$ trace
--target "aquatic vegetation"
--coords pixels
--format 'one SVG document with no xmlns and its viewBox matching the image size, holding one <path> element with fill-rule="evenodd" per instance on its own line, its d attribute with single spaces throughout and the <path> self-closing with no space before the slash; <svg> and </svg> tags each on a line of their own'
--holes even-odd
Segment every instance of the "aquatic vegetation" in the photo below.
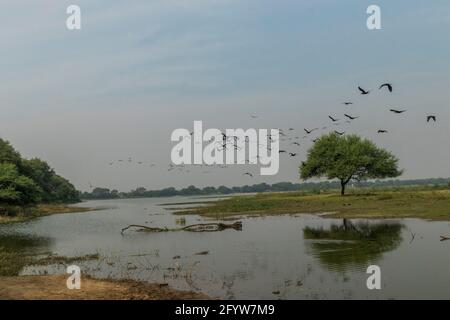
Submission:
<svg viewBox="0 0 450 320">
<path fill-rule="evenodd" d="M 46 250 L 50 243 L 49 239 L 35 237 L 16 235 L 0 235 L 0 276 L 13 276 L 18 275 L 23 268 L 33 262 L 36 254 L 41 253 Z"/>
</svg>

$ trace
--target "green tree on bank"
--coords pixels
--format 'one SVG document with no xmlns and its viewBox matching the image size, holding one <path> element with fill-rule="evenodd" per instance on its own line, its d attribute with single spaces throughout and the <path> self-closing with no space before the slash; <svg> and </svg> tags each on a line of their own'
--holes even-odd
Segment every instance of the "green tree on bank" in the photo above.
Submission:
<svg viewBox="0 0 450 320">
<path fill-rule="evenodd" d="M 71 183 L 62 177 L 56 174 L 54 170 L 44 161 L 37 158 L 29 160 L 22 158 L 19 152 L 14 149 L 8 141 L 0 139 L 0 205 L 8 205 L 27 206 L 42 202 L 50 203 L 55 202 L 67 203 L 79 201 L 79 193 Z"/>
<path fill-rule="evenodd" d="M 321 137 L 308 152 L 307 159 L 300 167 L 300 175 L 301 179 L 306 180 L 315 177 L 325 177 L 328 179 L 339 179 L 341 188 L 341 195 L 345 194 L 346 185 L 352 180 L 359 181 L 363 181 L 369 179 L 380 179 L 391 177 L 399 177 L 403 171 L 398 169 L 398 159 L 388 151 L 378 147 L 372 142 L 366 139 L 362 139 L 356 135 L 340 136 L 334 133 Z"/>
<path fill-rule="evenodd" d="M 12 163 L 0 163 L 0 203 L 5 203 L 11 205 L 20 205 L 20 206 L 37 203 L 41 201 L 42 189 L 31 179 L 25 176 L 19 174 L 17 167 Z"/>
</svg>

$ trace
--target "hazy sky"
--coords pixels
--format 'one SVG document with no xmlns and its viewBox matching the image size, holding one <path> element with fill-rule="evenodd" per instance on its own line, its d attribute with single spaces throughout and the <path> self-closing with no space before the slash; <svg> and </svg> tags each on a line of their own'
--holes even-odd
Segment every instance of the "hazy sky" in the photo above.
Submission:
<svg viewBox="0 0 450 320">
<path fill-rule="evenodd" d="M 298 181 L 298 166 L 311 142 L 307 139 L 301 139 L 302 147 L 289 146 L 281 147 L 300 154 L 293 159 L 282 155 L 279 174 L 275 176 L 242 176 L 245 171 L 259 172 L 259 168 L 238 166 L 228 169 L 193 169 L 189 172 L 167 171 L 172 145 L 169 134 L 176 128 L 192 128 L 194 120 L 202 120 L 207 128 L 295 128 L 298 136 L 303 137 L 303 128 L 329 125 L 328 114 L 342 119 L 344 112 L 361 117 L 350 125 L 344 124 L 338 129 L 368 137 L 397 155 L 405 172 L 402 178 L 450 177 L 450 2 L 446 0 L 421 1 L 255 0 L 143 0 L 123 1 L 3 0 L 0 5 L 0 136 L 9 140 L 26 157 L 40 157 L 48 161 L 58 173 L 68 178 L 80 189 L 87 190 L 89 184 L 125 190 L 141 186 L 153 189 L 171 186 L 239 185 L 263 182 Z M 80 5 L 82 14 L 82 28 L 79 32 L 66 30 L 66 7 L 71 4 Z M 366 8 L 373 3 L 382 9 L 382 30 L 369 31 L 366 26 Z M 394 94 L 378 91 L 379 84 L 387 81 L 394 83 Z M 127 163 L 108 165 L 110 161 L 129 158 L 145 164 Z M 397 116 L 387 111 L 390 106 L 409 110 L 403 115 Z M 361 97 L 357 91 L 358 85 L 374 90 L 369 96 Z M 437 114 L 437 124 L 426 124 L 426 114 Z M 376 135 L 377 128 L 390 130 L 388 135 Z M 340 103 L 346 100 L 354 101 L 354 106 L 346 107 Z"/>
</svg>

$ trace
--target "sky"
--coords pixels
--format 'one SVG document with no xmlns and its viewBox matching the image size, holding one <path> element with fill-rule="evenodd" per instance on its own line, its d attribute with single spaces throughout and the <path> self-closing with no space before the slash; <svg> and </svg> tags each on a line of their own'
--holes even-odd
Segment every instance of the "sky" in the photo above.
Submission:
<svg viewBox="0 0 450 320">
<path fill-rule="evenodd" d="M 298 165 L 305 158 L 312 139 L 324 132 L 318 131 L 304 139 L 303 128 L 330 126 L 329 114 L 341 119 L 345 113 L 360 117 L 350 124 L 343 122 L 336 129 L 368 138 L 395 154 L 404 173 L 402 179 L 450 176 L 450 62 L 450 3 L 446 0 L 423 1 L 333 0 L 135 0 L 131 1 L 105 0 L 90 1 L 82 0 L 3 0 L 0 5 L 0 137 L 9 140 L 24 157 L 41 157 L 80 190 L 89 190 L 91 185 L 126 191 L 141 186 L 151 189 L 190 186 L 236 186 L 263 182 L 272 183 L 283 181 L 299 182 Z M 295 158 L 281 155 L 279 174 L 272 176 L 259 176 L 257 166 L 233 166 L 229 168 L 195 168 L 167 171 L 173 144 L 170 140 L 171 132 L 179 127 L 192 130 L 194 120 L 202 120 L 205 128 L 295 128 L 292 137 L 300 136 L 300 148 L 287 144 L 282 148 L 299 154 Z M 366 8 L 373 3 L 381 8 L 382 30 L 368 30 Z M 81 30 L 68 30 L 66 9 L 71 3 L 81 7 Z M 394 93 L 377 90 L 384 81 L 394 84 Z M 373 90 L 368 96 L 360 96 L 357 85 Z M 399 116 L 388 111 L 391 106 L 408 110 Z M 437 123 L 426 123 L 426 114 L 437 114 Z M 248 171 L 256 173 L 253 178 L 242 174 Z M 379 128 L 390 132 L 384 135 L 377 134 Z M 351 106 L 341 105 L 348 100 L 355 103 Z M 132 157 L 132 162 L 117 163 Z"/>
</svg>

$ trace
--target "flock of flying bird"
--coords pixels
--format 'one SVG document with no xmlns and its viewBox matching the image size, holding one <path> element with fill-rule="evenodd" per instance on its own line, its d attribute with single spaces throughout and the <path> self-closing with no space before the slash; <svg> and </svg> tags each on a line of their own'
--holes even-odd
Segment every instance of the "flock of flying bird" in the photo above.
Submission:
<svg viewBox="0 0 450 320">
<path fill-rule="evenodd" d="M 302 129 L 305 133 L 302 138 L 297 134 L 295 136 L 295 128 L 289 128 L 285 130 L 279 128 L 280 142 L 288 142 L 290 146 L 286 148 L 300 147 L 300 139 L 306 139 L 315 131 L 330 129 L 329 126 L 324 126 L 310 129 L 306 128 Z M 244 137 L 246 141 L 239 141 L 239 137 L 233 136 L 228 136 L 224 133 L 221 133 L 221 136 L 213 138 L 216 144 L 217 150 L 224 150 L 230 148 L 234 148 L 234 150 L 239 150 L 244 146 L 243 143 L 248 143 L 248 137 Z M 135 161 L 130 157 L 126 160 L 120 159 L 115 161 L 109 162 L 110 167 L 116 163 L 135 163 L 139 165 L 144 165 L 148 164 L 152 167 L 157 166 L 153 163 L 149 163 L 141 161 Z M 167 172 L 175 170 L 186 172 L 190 172 L 189 168 L 185 165 L 180 165 L 168 164 Z M 193 165 L 191 166 L 203 168 L 202 173 L 211 173 L 204 169 L 211 167 L 224 169 L 230 167 L 227 165 L 209 165 L 204 164 L 200 165 Z M 379 86 L 379 90 L 385 90 L 390 93 L 394 92 L 392 83 L 384 83 Z M 295 157 L 299 154 L 297 150 L 289 151 L 280 148 L 279 153 L 288 155 L 290 157 Z M 328 117 L 332 125 L 339 126 L 342 121 L 335 116 L 329 115 Z M 345 123 L 349 124 L 353 121 L 359 118 L 344 112 Z M 399 115 L 408 111 L 404 109 L 394 108 L 390 108 L 389 111 Z M 426 115 L 426 122 L 437 122 L 437 116 L 432 114 Z M 369 95 L 371 91 L 358 86 L 359 93 L 364 96 Z M 268 136 L 268 143 L 263 145 L 270 151 L 270 142 L 274 141 L 269 133 Z M 381 134 L 389 133 L 387 129 L 378 129 L 376 133 Z M 338 135 L 344 135 L 346 131 L 331 130 Z M 355 104 L 351 101 L 346 101 L 341 104 L 348 106 Z M 253 177 L 252 172 L 244 172 L 243 175 Z M 257 119 L 258 115 L 254 115 L 249 116 L 253 119 Z M 319 138 L 315 138 L 310 140 L 315 143 Z M 246 163 L 251 163 L 247 158 Z M 92 189 L 93 187 L 91 184 L 89 184 Z M 256 158 L 260 158 L 257 154 Z M 192 136 L 193 132 L 189 134 Z"/>
</svg>

